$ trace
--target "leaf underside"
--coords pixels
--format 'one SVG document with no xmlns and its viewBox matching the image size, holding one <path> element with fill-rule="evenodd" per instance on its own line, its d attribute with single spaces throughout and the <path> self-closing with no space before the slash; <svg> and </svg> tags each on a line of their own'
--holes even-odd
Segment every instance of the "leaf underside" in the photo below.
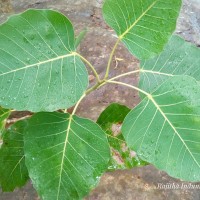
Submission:
<svg viewBox="0 0 200 200">
<path fill-rule="evenodd" d="M 143 59 L 148 58 L 154 56 L 161 51 L 176 27 L 176 23 L 177 19 L 181 6 L 181 0 L 139 0 L 106 0 L 103 7 L 103 14 L 104 18 L 108 25 L 114 29 L 122 42 L 123 42 L 130 52 L 138 58 Z"/>
<path fill-rule="evenodd" d="M 70 107 L 76 103 L 88 86 L 88 77 L 86 69 L 80 58 L 73 53 L 75 50 L 74 44 L 75 44 L 73 27 L 70 21 L 62 14 L 51 10 L 28 10 L 21 14 L 12 16 L 9 20 L 0 26 L 0 103 L 5 108 L 12 108 L 18 110 L 28 110 L 36 112 L 41 111 L 52 111 Z"/>
<path fill-rule="evenodd" d="M 126 116 L 130 111 L 130 110 L 127 106 L 121 105 L 117 103 L 113 103 L 107 107 L 101 114 L 98 119 L 97 122 L 101 127 L 107 134 L 108 141 L 110 146 L 111 152 L 112 157 L 111 158 L 108 169 L 110 170 L 123 169 L 130 169 L 136 166 L 141 166 L 146 164 L 145 162 L 139 159 L 135 153 L 128 148 L 121 132 L 121 128 L 123 121 Z"/>
<path fill-rule="evenodd" d="M 200 125 L 200 85 L 195 79 L 188 76 L 176 76 L 169 79 L 156 89 L 151 96 L 143 99 L 140 104 L 131 111 L 125 119 L 122 129 L 123 134 L 129 147 L 137 152 L 138 156 L 142 159 L 153 164 L 160 169 L 165 171 L 170 175 L 174 177 L 189 181 L 200 181 L 200 133 L 199 129 Z"/>
<path fill-rule="evenodd" d="M 3 136 L 3 143 L 0 149 L 0 184 L 3 191 L 6 192 L 12 191 L 17 187 L 23 187 L 29 178 L 27 169 L 25 165 L 24 148 L 23 133 L 26 126 L 26 121 L 19 121 L 4 131 Z"/>
<path fill-rule="evenodd" d="M 26 164 L 29 171 L 29 174 L 35 188 L 43 200 L 52 200 L 79 199 L 88 194 L 91 189 L 95 187 L 102 173 L 107 169 L 107 165 L 110 158 L 110 154 L 108 142 L 105 134 L 99 126 L 92 121 L 74 116 L 73 117 L 68 114 L 53 112 L 55 113 L 36 113 L 28 122 L 28 127 L 25 136 L 25 150 Z"/>
<path fill-rule="evenodd" d="M 141 61 L 141 67 L 144 71 L 140 72 L 140 88 L 141 88 L 150 93 L 154 91 L 161 84 L 172 76 L 179 75 L 187 75 L 193 77 L 198 81 L 200 81 L 200 49 L 194 45 L 185 41 L 185 40 L 180 37 L 176 35 L 173 35 L 164 49 L 162 53 L 151 59 Z"/>
</svg>

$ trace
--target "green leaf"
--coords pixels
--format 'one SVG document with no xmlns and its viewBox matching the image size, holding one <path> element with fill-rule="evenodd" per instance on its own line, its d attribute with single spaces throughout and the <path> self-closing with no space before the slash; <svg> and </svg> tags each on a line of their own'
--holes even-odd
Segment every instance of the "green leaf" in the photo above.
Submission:
<svg viewBox="0 0 200 200">
<path fill-rule="evenodd" d="M 159 55 L 151 59 L 141 61 L 141 66 L 142 70 L 140 74 L 140 87 L 149 93 L 154 91 L 161 84 L 172 76 L 179 75 L 188 75 L 193 77 L 200 82 L 200 49 L 194 45 L 185 41 L 185 40 L 178 36 L 174 35 L 170 39 L 163 52 Z"/>
<path fill-rule="evenodd" d="M 200 125 L 200 85 L 195 79 L 188 76 L 175 76 L 165 82 L 152 93 L 142 100 L 141 103 L 130 112 L 125 119 L 122 128 L 122 132 L 128 145 L 131 149 L 135 150 L 139 157 L 147 162 L 152 163 L 158 168 L 165 171 L 170 175 L 174 177 L 189 181 L 200 181 L 200 133 L 199 129 Z"/>
<path fill-rule="evenodd" d="M 181 5 L 182 0 L 139 0 L 106 0 L 103 7 L 103 14 L 104 18 L 108 25 L 112 27 L 116 32 L 120 39 L 125 45 L 131 53 L 140 59 L 148 58 L 154 56 L 161 51 L 176 27 L 176 23 L 179 12 Z"/>
<path fill-rule="evenodd" d="M 23 133 L 26 126 L 26 121 L 24 120 L 18 122 L 14 124 L 6 130 L 4 131 L 3 138 L 3 144 L 0 149 L 0 184 L 4 192 L 12 191 L 17 187 L 23 187 L 29 178 L 27 169 L 25 165 L 24 148 Z"/>
<path fill-rule="evenodd" d="M 76 38 L 75 43 L 75 48 L 77 48 L 80 44 L 84 38 L 87 33 L 87 28 L 84 28 L 79 34 Z"/>
<path fill-rule="evenodd" d="M 110 158 L 110 154 L 108 142 L 105 134 L 97 124 L 89 120 L 63 113 L 36 113 L 28 122 L 28 127 L 25 136 L 25 150 L 26 164 L 29 171 L 29 174 L 34 186 L 42 199 L 55 200 L 76 199 L 80 199 L 88 193 L 98 182 L 99 178 L 103 172 L 107 169 L 107 165 Z"/>
<path fill-rule="evenodd" d="M 2 108 L 1 106 L 0 108 L 0 138 L 1 140 L 1 136 L 5 127 L 6 121 L 6 120 L 9 116 L 11 112 L 10 110 Z"/>
<path fill-rule="evenodd" d="M 12 17 L 5 23 L 0 26 L 0 55 L 1 59 L 0 64 L 1 67 L 0 72 L 0 105 L 6 108 L 13 108 L 17 110 L 44 111 L 52 111 L 70 107 L 76 103 L 88 86 L 88 75 L 84 65 L 76 53 L 74 45 L 75 43 L 73 26 L 69 20 L 62 14 L 52 10 L 32 10 L 32 9 L 20 14 Z"/>
<path fill-rule="evenodd" d="M 121 128 L 123 121 L 126 116 L 130 111 L 128 107 L 121 105 L 117 103 L 113 103 L 107 107 L 101 114 L 98 119 L 97 122 L 101 127 L 107 133 L 108 141 L 110 145 L 110 146 L 112 157 L 110 160 L 108 169 L 110 170 L 123 169 L 130 169 L 136 166 L 145 165 L 146 163 L 138 158 L 138 156 L 134 153 L 136 152 L 131 151 L 127 146 L 123 136 L 121 133 Z"/>
</svg>

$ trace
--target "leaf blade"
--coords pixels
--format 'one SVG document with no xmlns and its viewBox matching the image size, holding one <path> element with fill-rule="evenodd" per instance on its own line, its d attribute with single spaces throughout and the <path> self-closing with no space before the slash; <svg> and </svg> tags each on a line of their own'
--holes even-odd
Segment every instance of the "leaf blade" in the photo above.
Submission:
<svg viewBox="0 0 200 200">
<path fill-rule="evenodd" d="M 141 158 L 153 164 L 160 169 L 165 171 L 170 175 L 174 177 L 189 181 L 199 181 L 200 177 L 199 178 L 200 159 L 199 155 L 200 149 L 199 140 L 200 142 L 199 125 L 199 93 L 200 95 L 199 85 L 194 78 L 186 76 L 176 76 L 166 81 L 148 97 L 143 99 L 141 103 L 134 109 L 130 113 L 125 120 L 122 131 L 126 140 L 129 145 L 129 147 L 135 150 Z"/>
<path fill-rule="evenodd" d="M 112 103 L 101 113 L 97 121 L 97 122 L 101 127 L 107 134 L 108 141 L 110 146 L 111 154 L 112 156 L 110 160 L 108 169 L 109 171 L 119 169 L 130 169 L 137 166 L 142 166 L 147 164 L 147 163 L 139 159 L 137 155 L 127 147 L 125 140 L 121 132 L 121 127 L 125 117 L 130 112 L 129 108 L 123 105 L 121 105 L 117 103 Z"/>
<path fill-rule="evenodd" d="M 35 188 L 43 199 L 69 199 L 67 198 L 79 199 L 86 195 L 97 183 L 100 175 L 105 171 L 110 154 L 106 137 L 102 130 L 92 121 L 67 114 L 59 113 L 37 113 L 30 119 L 25 138 L 25 154 L 27 167 Z M 37 152 L 43 152 L 41 155 Z"/>
<path fill-rule="evenodd" d="M 2 59 L 0 63 L 1 67 L 0 76 L 1 87 L 0 100 L 0 105 L 6 108 L 13 108 L 17 110 L 44 111 L 52 111 L 70 107 L 75 104 L 86 89 L 88 85 L 88 75 L 84 65 L 78 56 L 74 53 L 75 49 L 74 31 L 71 22 L 63 15 L 55 11 L 49 10 L 34 10 L 32 9 L 20 14 L 13 16 L 5 23 L 0 26 L 0 42 L 1 46 L 0 53 Z"/>
<path fill-rule="evenodd" d="M 24 130 L 26 126 L 26 121 L 24 120 L 25 121 L 20 121 L 12 125 L 9 129 L 4 131 L 3 138 L 3 143 L 0 149 L 0 183 L 1 187 L 4 192 L 12 191 L 17 187 L 23 187 L 29 178 L 27 169 L 25 165 L 25 160 L 23 146 L 24 148 L 23 136 Z"/>
<path fill-rule="evenodd" d="M 104 18 L 108 25 L 112 27 L 116 32 L 120 39 L 125 45 L 131 53 L 140 59 L 142 59 L 155 56 L 157 53 L 161 52 L 165 44 L 168 40 L 174 30 L 176 26 L 176 22 L 181 5 L 181 1 L 177 1 L 169 0 L 164 2 L 157 0 L 151 0 L 133 1 L 125 0 L 121 1 L 117 0 L 106 0 L 103 7 L 103 12 Z"/>
<path fill-rule="evenodd" d="M 141 88 L 150 93 L 154 91 L 157 87 L 172 76 L 181 75 L 186 75 L 190 76 L 194 78 L 198 81 L 200 80 L 199 71 L 199 60 L 200 52 L 199 48 L 192 44 L 186 41 L 177 35 L 173 35 L 164 49 L 162 53 L 157 56 L 153 58 L 141 61 L 141 67 L 142 69 L 140 75 L 140 80 L 139 84 Z"/>
</svg>

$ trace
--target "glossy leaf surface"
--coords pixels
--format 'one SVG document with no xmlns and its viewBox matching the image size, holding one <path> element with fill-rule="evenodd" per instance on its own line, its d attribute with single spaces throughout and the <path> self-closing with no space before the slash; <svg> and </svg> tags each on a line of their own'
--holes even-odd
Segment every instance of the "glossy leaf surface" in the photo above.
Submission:
<svg viewBox="0 0 200 200">
<path fill-rule="evenodd" d="M 87 87 L 88 83 L 87 71 L 84 65 L 75 52 L 74 54 L 75 49 L 74 45 L 75 43 L 73 26 L 69 20 L 62 14 L 52 10 L 28 10 L 21 14 L 12 16 L 9 20 L 0 26 L 0 55 L 1 59 L 0 64 L 0 105 L 6 108 L 12 108 L 18 110 L 28 110 L 36 112 L 41 111 L 52 111 L 70 107 L 76 103 Z"/>
<path fill-rule="evenodd" d="M 179 75 L 186 75 L 194 77 L 198 82 L 200 79 L 200 49 L 194 45 L 186 41 L 177 35 L 173 35 L 170 40 L 161 54 L 151 59 L 145 60 L 141 62 L 141 66 L 142 70 L 140 74 L 140 87 L 149 93 L 154 91 L 161 84 L 172 76 Z"/>
<path fill-rule="evenodd" d="M 88 194 L 90 190 L 96 186 L 102 173 L 107 169 L 108 162 L 110 158 L 110 154 L 108 142 L 105 134 L 101 128 L 95 123 L 87 119 L 85 119 L 74 116 L 73 117 L 68 114 L 53 112 L 55 113 L 36 113 L 28 122 L 28 127 L 25 136 L 25 150 L 26 164 L 29 171 L 29 174 L 34 186 L 42 199 L 49 200 L 82 199 L 82 197 Z"/>
<path fill-rule="evenodd" d="M 165 171 L 170 175 L 174 177 L 189 181 L 200 181 L 200 133 L 199 129 L 200 125 L 200 85 L 196 80 L 188 76 L 176 76 L 169 79 L 155 90 L 152 94 L 143 99 L 140 104 L 133 109 L 127 116 L 122 127 L 123 134 L 128 145 L 131 149 L 135 150 L 139 157 L 144 160 L 155 165 L 158 168 Z"/>
<path fill-rule="evenodd" d="M 181 0 L 122 0 L 106 0 L 103 7 L 103 12 L 104 18 L 108 25 L 112 27 L 116 32 L 121 41 L 122 41 L 131 53 L 140 59 L 148 58 L 154 56 L 158 53 L 161 52 L 164 46 L 175 29 L 178 15 L 181 5 Z"/>
<path fill-rule="evenodd" d="M 0 183 L 2 190 L 6 192 L 11 191 L 12 191 L 17 187 L 23 187 L 29 178 L 27 169 L 25 165 L 24 148 L 23 134 L 26 126 L 26 121 L 19 121 L 7 129 L 9 130 L 5 130 L 3 134 L 3 143 L 0 149 Z"/>
</svg>

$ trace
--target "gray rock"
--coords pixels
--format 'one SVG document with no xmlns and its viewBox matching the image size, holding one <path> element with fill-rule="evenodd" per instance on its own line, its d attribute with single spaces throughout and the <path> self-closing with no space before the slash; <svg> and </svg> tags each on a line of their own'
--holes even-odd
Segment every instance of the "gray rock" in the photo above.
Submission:
<svg viewBox="0 0 200 200">
<path fill-rule="evenodd" d="M 200 0 L 185 0 L 183 4 L 183 7 L 178 21 L 176 33 L 180 34 L 186 40 L 196 44 L 196 45 L 200 45 Z"/>
</svg>

